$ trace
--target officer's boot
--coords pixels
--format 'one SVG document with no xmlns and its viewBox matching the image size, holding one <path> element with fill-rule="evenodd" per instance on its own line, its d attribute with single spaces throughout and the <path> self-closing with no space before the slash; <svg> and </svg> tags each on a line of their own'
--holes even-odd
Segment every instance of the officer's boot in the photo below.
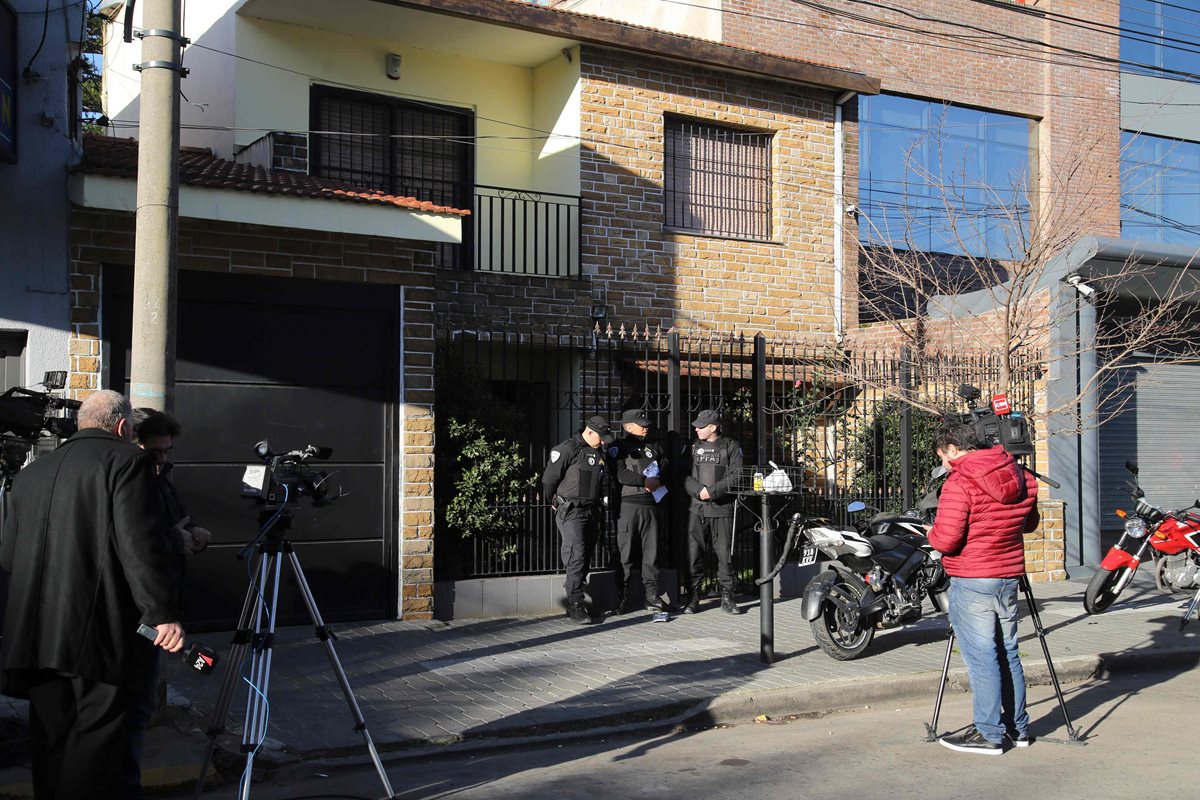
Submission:
<svg viewBox="0 0 1200 800">
<path fill-rule="evenodd" d="M 695 614 L 699 612 L 699 587 L 693 587 L 688 594 L 688 599 L 683 608 L 683 613 L 688 614 Z"/>
<path fill-rule="evenodd" d="M 651 583 L 647 583 L 645 587 L 646 608 L 656 611 L 669 611 L 668 605 L 661 599 L 659 590 L 656 584 Z"/>
<path fill-rule="evenodd" d="M 576 624 L 586 624 L 592 622 L 591 617 L 585 605 L 581 602 L 574 602 L 570 604 L 567 614 L 569 619 Z"/>
<path fill-rule="evenodd" d="M 619 597 L 616 612 L 619 615 L 627 614 L 631 609 L 630 593 L 628 583 L 618 586 L 618 593 Z"/>
<path fill-rule="evenodd" d="M 721 592 L 721 610 L 727 614 L 738 615 L 742 613 L 742 611 L 733 600 L 733 591 L 722 587 Z"/>
</svg>

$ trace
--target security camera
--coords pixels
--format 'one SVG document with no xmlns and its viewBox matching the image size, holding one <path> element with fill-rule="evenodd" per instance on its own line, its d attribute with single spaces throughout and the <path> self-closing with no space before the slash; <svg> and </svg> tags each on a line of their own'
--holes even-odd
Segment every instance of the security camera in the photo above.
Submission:
<svg viewBox="0 0 1200 800">
<path fill-rule="evenodd" d="M 854 204 L 849 204 L 844 208 L 845 213 L 849 216 L 855 218 L 860 214 L 860 210 L 858 206 Z"/>
<path fill-rule="evenodd" d="M 1090 298 L 1094 296 L 1097 290 L 1085 282 L 1083 278 L 1078 274 L 1072 274 L 1067 276 L 1064 280 L 1086 298 Z"/>
</svg>

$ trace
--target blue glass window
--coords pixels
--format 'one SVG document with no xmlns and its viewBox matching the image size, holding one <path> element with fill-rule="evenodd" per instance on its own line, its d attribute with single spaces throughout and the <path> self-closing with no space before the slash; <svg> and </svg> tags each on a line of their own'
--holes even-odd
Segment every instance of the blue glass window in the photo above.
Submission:
<svg viewBox="0 0 1200 800">
<path fill-rule="evenodd" d="M 1163 244 L 1200 245 L 1200 144 L 1160 137 L 1122 132 L 1121 197 L 1121 238 L 1143 240 Z"/>
<path fill-rule="evenodd" d="M 866 244 L 884 244 L 898 248 L 1008 260 L 1019 257 L 1028 228 L 1031 121 L 1020 117 L 889 95 L 863 96 L 860 101 L 860 143 L 859 204 L 865 218 L 859 220 L 860 241 Z"/>
<path fill-rule="evenodd" d="M 1156 74 L 1179 78 L 1188 75 L 1200 75 L 1200 50 L 1195 43 L 1200 37 L 1200 3 L 1183 0 L 1168 3 L 1157 0 L 1122 0 L 1120 18 L 1121 36 L 1120 56 L 1123 70 Z"/>
</svg>

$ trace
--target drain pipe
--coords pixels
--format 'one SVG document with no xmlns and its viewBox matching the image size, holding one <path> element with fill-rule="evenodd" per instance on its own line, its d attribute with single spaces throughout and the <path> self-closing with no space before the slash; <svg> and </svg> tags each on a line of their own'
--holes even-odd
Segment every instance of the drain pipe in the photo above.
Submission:
<svg viewBox="0 0 1200 800">
<path fill-rule="evenodd" d="M 833 252 L 834 268 L 833 307 L 833 318 L 835 341 L 839 344 L 843 341 L 845 333 L 843 307 L 844 301 L 844 217 L 846 212 L 844 198 L 845 153 L 843 115 L 844 105 L 857 95 L 856 91 L 848 91 L 836 98 L 834 112 L 833 228 L 834 232 Z"/>
</svg>

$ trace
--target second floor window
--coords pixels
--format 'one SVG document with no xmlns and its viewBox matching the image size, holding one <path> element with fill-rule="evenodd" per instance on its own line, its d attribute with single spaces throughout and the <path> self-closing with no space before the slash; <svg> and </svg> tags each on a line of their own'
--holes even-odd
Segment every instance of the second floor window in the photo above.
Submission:
<svg viewBox="0 0 1200 800">
<path fill-rule="evenodd" d="M 1142 240 L 1161 244 L 1200 245 L 1200 144 L 1161 137 L 1123 132 L 1121 166 L 1121 238 Z"/>
<path fill-rule="evenodd" d="M 861 97 L 860 127 L 859 203 L 865 218 L 859 221 L 859 239 L 864 244 L 1002 260 L 1019 259 L 1029 218 L 1031 122 L 1021 117 L 890 95 Z"/>
<path fill-rule="evenodd" d="M 1120 0 L 1120 47 L 1121 69 L 1178 79 L 1200 74 L 1200 54 L 1195 42 L 1200 33 L 1200 3 L 1190 2 L 1168 3 L 1161 0 Z"/>
<path fill-rule="evenodd" d="M 470 146 L 474 132 L 474 119 L 470 111 L 315 85 L 311 95 L 311 130 L 310 170 L 313 174 L 345 181 L 352 185 L 457 208 L 472 208 L 473 166 Z"/>
<path fill-rule="evenodd" d="M 668 229 L 722 237 L 768 240 L 771 235 L 771 146 L 772 134 L 748 131 L 681 118 L 667 117 L 665 121 L 664 160 L 664 224 Z"/>
</svg>

